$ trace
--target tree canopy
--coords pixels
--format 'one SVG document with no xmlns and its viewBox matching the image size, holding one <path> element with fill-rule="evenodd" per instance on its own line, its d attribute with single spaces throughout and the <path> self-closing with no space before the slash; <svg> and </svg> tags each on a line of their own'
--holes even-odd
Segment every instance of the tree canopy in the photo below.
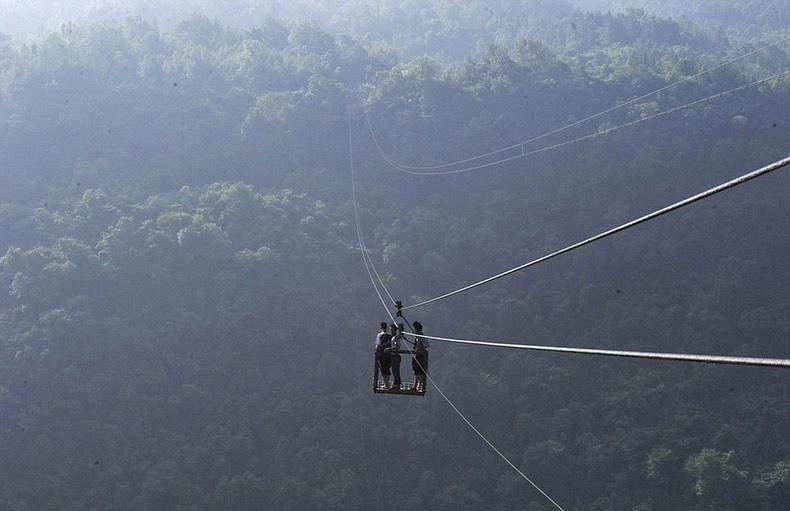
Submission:
<svg viewBox="0 0 790 511">
<path fill-rule="evenodd" d="M 785 369 L 709 366 L 540 354 L 432 343 L 429 391 L 423 399 L 371 395 L 373 341 L 379 321 L 387 319 L 363 265 L 356 223 L 379 275 L 395 298 L 411 304 L 550 252 L 786 156 L 790 84 L 787 74 L 655 119 L 652 115 L 786 71 L 787 45 L 778 44 L 706 74 L 704 70 L 775 41 L 754 41 L 737 48 L 708 30 L 640 11 L 587 13 L 562 2 L 532 17 L 515 10 L 520 2 L 499 2 L 487 18 L 486 2 L 391 3 L 347 2 L 334 15 L 359 25 L 344 36 L 303 17 L 238 28 L 200 14 L 166 28 L 134 16 L 119 22 L 72 23 L 31 42 L 0 38 L 0 442 L 6 473 L 0 480 L 2 509 L 370 509 L 383 503 L 416 509 L 551 509 L 548 502 L 489 450 L 436 392 L 436 385 L 480 431 L 567 510 L 782 510 L 790 498 L 789 377 Z M 533 344 L 786 358 L 790 335 L 788 173 L 781 171 L 515 276 L 407 315 L 432 334 Z M 556 148 L 475 171 L 419 177 L 398 171 L 381 158 L 420 168 L 470 158 L 539 137 L 533 148 Z M 511 23 L 488 40 L 493 16 Z"/>
</svg>

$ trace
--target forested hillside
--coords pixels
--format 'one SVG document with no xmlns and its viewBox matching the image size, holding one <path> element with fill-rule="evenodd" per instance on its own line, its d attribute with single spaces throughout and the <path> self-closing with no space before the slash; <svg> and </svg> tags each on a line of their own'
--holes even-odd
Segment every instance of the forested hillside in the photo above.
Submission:
<svg viewBox="0 0 790 511">
<path fill-rule="evenodd" d="M 338 36 L 305 19 L 276 20 L 238 29 L 199 15 L 165 30 L 139 17 L 116 23 L 66 23 L 59 31 L 25 44 L 0 35 L 0 508 L 11 510 L 406 509 L 556 509 L 475 435 L 447 400 L 516 465 L 566 510 L 783 510 L 790 501 L 790 375 L 785 368 L 740 367 L 548 354 L 432 342 L 429 390 L 424 398 L 372 394 L 370 387 L 376 326 L 387 317 L 362 262 L 356 220 L 378 273 L 395 299 L 412 304 L 514 267 L 788 156 L 789 111 L 788 42 L 772 37 L 735 47 L 713 33 L 641 12 L 591 14 L 559 8 L 556 14 L 500 32 L 495 44 L 478 45 L 465 10 L 442 12 L 459 30 L 420 42 L 407 27 L 380 34 L 371 20 L 356 16 L 360 28 Z M 789 358 L 790 291 L 790 175 L 786 168 L 487 286 L 408 312 L 430 334 L 538 345 Z M 534 153 L 461 173 L 441 165 L 510 147 Z"/>
</svg>

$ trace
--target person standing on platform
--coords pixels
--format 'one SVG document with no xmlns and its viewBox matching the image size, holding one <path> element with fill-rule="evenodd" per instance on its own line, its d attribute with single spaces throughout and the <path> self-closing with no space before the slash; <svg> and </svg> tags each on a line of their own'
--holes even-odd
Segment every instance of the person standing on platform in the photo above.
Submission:
<svg viewBox="0 0 790 511">
<path fill-rule="evenodd" d="M 388 389 L 390 385 L 390 377 L 391 373 L 390 369 L 391 365 L 391 355 L 389 352 L 391 336 L 388 332 L 387 323 L 382 321 L 380 324 L 380 332 L 377 334 L 375 342 L 375 356 L 383 381 L 383 388 Z"/>
<path fill-rule="evenodd" d="M 416 392 L 424 392 L 426 375 L 428 363 L 428 351 L 429 343 L 427 339 L 423 337 L 423 326 L 418 320 L 413 323 L 415 337 L 412 364 L 412 368 L 415 374 L 415 378 L 413 390 Z"/>
<path fill-rule="evenodd" d="M 390 327 L 390 333 L 391 337 L 389 350 L 391 363 L 391 371 L 393 379 L 393 384 L 390 390 L 401 390 L 401 385 L 400 364 L 401 362 L 400 347 L 403 341 L 403 326 L 392 324 Z"/>
</svg>

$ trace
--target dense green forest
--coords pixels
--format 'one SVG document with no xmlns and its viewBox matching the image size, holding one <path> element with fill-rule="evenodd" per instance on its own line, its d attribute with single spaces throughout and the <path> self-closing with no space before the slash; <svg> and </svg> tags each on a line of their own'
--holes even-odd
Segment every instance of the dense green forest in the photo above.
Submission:
<svg viewBox="0 0 790 511">
<path fill-rule="evenodd" d="M 589 13 L 559 4 L 536 19 L 517 18 L 507 27 L 468 26 L 483 3 L 434 2 L 422 11 L 404 1 L 390 10 L 410 21 L 346 15 L 359 26 L 341 35 L 305 18 L 275 18 L 244 29 L 198 15 L 165 29 L 136 16 L 117 23 L 64 23 L 58 31 L 25 43 L 0 33 L 0 461 L 0 508 L 10 510 L 405 509 L 555 509 L 475 434 L 435 388 L 519 468 L 567 510 L 783 510 L 790 500 L 790 374 L 783 368 L 721 366 L 536 353 L 433 342 L 431 349 L 431 380 L 426 397 L 372 395 L 372 348 L 378 322 L 387 318 L 362 262 L 352 193 L 352 170 L 360 230 L 378 272 L 395 298 L 411 304 L 521 264 L 788 156 L 790 81 L 786 74 L 663 116 L 653 115 L 787 71 L 788 41 L 704 74 L 718 63 L 782 40 L 757 35 L 736 46 L 715 31 L 640 11 Z M 430 334 L 528 344 L 787 358 L 790 333 L 789 174 L 785 169 L 495 283 L 409 313 Z M 467 172 L 420 176 L 399 172 L 387 160 L 421 168 L 469 158 L 538 137 L 538 154 Z M 442 15 L 437 33 L 423 27 L 430 9 Z"/>
</svg>

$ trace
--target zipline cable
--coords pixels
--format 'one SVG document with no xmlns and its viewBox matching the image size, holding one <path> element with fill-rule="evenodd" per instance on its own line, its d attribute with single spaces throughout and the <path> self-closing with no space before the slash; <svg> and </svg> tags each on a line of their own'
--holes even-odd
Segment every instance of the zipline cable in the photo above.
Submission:
<svg viewBox="0 0 790 511">
<path fill-rule="evenodd" d="M 668 353 L 628 351 L 581 348 L 517 344 L 488 341 L 451 338 L 425 335 L 420 336 L 433 340 L 452 343 L 527 350 L 604 356 L 649 359 L 717 364 L 786 367 L 790 368 L 790 359 L 765 358 L 761 357 L 748 357 Z"/>
<path fill-rule="evenodd" d="M 508 147 L 496 153 L 521 148 L 519 153 L 492 161 L 458 169 L 440 170 L 432 170 L 429 166 L 418 170 L 398 163 L 384 153 L 373 131 L 368 117 L 368 125 L 371 137 L 381 157 L 391 166 L 407 174 L 422 176 L 431 176 L 461 173 L 486 168 L 537 154 L 553 150 L 583 141 L 606 135 L 624 128 L 629 127 L 696 106 L 705 102 L 724 97 L 749 88 L 754 87 L 789 74 L 789 70 L 723 91 L 707 97 L 696 100 L 628 122 L 591 133 L 572 139 L 529 151 L 524 151 L 524 144 L 543 137 L 537 137 L 526 142 Z M 452 165 L 440 165 L 435 168 L 448 167 Z M 481 156 L 470 159 L 469 161 L 482 158 Z"/>
<path fill-rule="evenodd" d="M 355 185 L 352 136 L 351 114 L 350 109 L 348 113 L 349 143 L 349 163 L 351 171 L 351 180 L 353 207 L 358 241 L 368 275 L 376 293 L 385 310 L 394 324 L 396 321 L 376 284 L 373 274 L 375 267 L 371 272 L 372 262 L 368 258 L 361 231 L 356 196 Z M 515 465 L 475 427 L 441 389 L 434 379 L 426 372 L 426 377 L 442 397 L 459 417 L 502 459 L 517 473 L 560 511 L 565 511 L 561 506 Z M 384 290 L 389 294 L 380 278 L 379 282 Z"/>
<path fill-rule="evenodd" d="M 351 112 L 349 108 L 348 115 L 349 153 L 349 164 L 350 168 L 353 208 L 354 218 L 355 222 L 358 242 L 366 270 L 376 293 L 383 306 L 394 321 L 394 318 L 389 311 L 389 307 L 384 299 L 374 278 L 373 272 L 375 272 L 381 286 L 393 302 L 392 298 L 383 282 L 376 272 L 372 262 L 369 258 L 364 242 L 360 223 L 356 193 L 353 153 L 351 117 Z"/>
<path fill-rule="evenodd" d="M 362 242 L 364 254 L 367 259 L 369 263 L 370 267 L 375 275 L 376 279 L 386 295 L 389 298 L 390 304 L 395 304 L 395 300 L 392 295 L 388 289 L 381 276 L 378 272 L 371 258 L 369 249 L 364 245 L 364 241 Z M 361 228 L 358 227 L 358 236 L 362 238 Z"/>
<path fill-rule="evenodd" d="M 349 108 L 348 113 L 349 152 L 349 162 L 351 171 L 352 187 L 352 194 L 355 222 L 360 249 L 362 253 L 366 268 L 378 295 L 378 290 L 371 274 L 371 269 L 383 290 L 390 300 L 393 305 L 395 301 L 373 263 L 363 239 L 361 224 L 359 221 L 358 206 L 356 199 L 353 151 L 353 147 L 351 138 L 352 134 L 352 123 L 351 112 Z M 387 307 L 380 293 L 379 297 L 385 307 Z"/>
<path fill-rule="evenodd" d="M 530 151 L 523 151 L 516 155 L 474 166 L 459 169 L 427 172 L 418 172 L 402 169 L 398 169 L 408 174 L 426 176 L 442 175 L 466 172 L 501 164 L 514 160 L 557 149 L 572 144 L 606 135 L 618 130 L 658 118 L 675 112 L 693 107 L 705 102 L 732 94 L 751 87 L 757 86 L 780 77 L 790 74 L 790 70 L 740 86 L 663 111 L 622 124 L 608 128 L 573 139 Z"/>
<path fill-rule="evenodd" d="M 565 511 L 560 505 L 514 464 L 475 427 L 445 394 L 426 370 L 425 375 L 428 380 L 436 390 L 457 414 L 486 444 L 520 476 L 560 511 Z M 421 334 L 421 336 L 433 339 L 432 337 Z"/>
<path fill-rule="evenodd" d="M 442 397 L 467 425 L 502 459 L 527 482 L 560 511 L 566 511 L 554 500 L 531 479 L 516 466 L 474 426 L 446 395 L 427 370 L 419 361 L 416 357 L 413 349 L 407 345 L 411 342 L 404 338 L 406 342 L 407 350 L 423 371 L 424 375 Z M 416 349 L 416 337 L 421 337 L 435 339 L 435 337 L 428 336 L 423 333 L 418 334 L 413 331 L 412 324 L 402 315 L 398 315 L 409 327 L 412 331 L 411 333 L 403 331 L 401 332 L 406 335 L 413 335 L 415 338 L 414 344 Z"/>
<path fill-rule="evenodd" d="M 402 310 L 414 309 L 452 296 L 491 282 L 529 267 L 543 262 L 565 253 L 569 252 L 650 220 L 713 195 L 784 167 L 790 164 L 790 155 L 773 163 L 707 190 L 703 192 L 606 231 L 551 253 L 529 262 L 474 283 L 436 297 L 414 304 L 402 307 Z"/>
<path fill-rule="evenodd" d="M 381 155 L 389 164 L 403 171 L 410 171 L 415 174 L 433 174 L 429 172 L 416 172 L 420 171 L 431 171 L 465 164 L 519 148 L 524 152 L 524 146 L 560 132 L 564 131 L 596 118 L 625 107 L 669 89 L 709 73 L 759 52 L 786 42 L 790 36 L 785 36 L 784 38 L 755 49 L 739 56 L 725 61 L 648 93 L 556 129 L 516 144 L 468 158 L 448 163 L 429 166 L 413 166 L 400 163 L 385 154 L 377 142 L 368 116 L 368 125 L 375 144 L 378 148 Z M 480 165 L 475 165 L 465 170 L 471 170 L 509 161 L 516 157 L 509 157 L 496 162 Z M 464 170 L 456 170 L 460 172 Z"/>
</svg>

